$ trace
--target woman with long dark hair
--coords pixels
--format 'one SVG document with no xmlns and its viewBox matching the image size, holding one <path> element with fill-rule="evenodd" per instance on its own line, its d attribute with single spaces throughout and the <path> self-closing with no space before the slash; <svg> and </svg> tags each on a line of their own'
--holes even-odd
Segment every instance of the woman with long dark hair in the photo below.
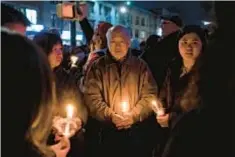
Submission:
<svg viewBox="0 0 235 157">
<path fill-rule="evenodd" d="M 188 111 L 189 111 L 198 106 L 197 106 L 199 99 L 188 100 L 189 95 L 197 95 L 197 88 L 194 86 L 198 79 L 198 67 L 200 63 L 201 58 L 206 45 L 206 41 L 204 32 L 199 26 L 191 25 L 185 27 L 179 35 L 178 42 L 179 52 L 180 56 L 170 63 L 165 81 L 162 89 L 159 96 L 163 105 L 166 109 L 167 113 L 163 116 L 156 117 L 160 125 L 167 127 L 172 126 L 177 121 L 177 117 Z M 189 101 L 196 101 L 190 104 Z"/>
<path fill-rule="evenodd" d="M 194 25 L 190 25 L 184 27 L 181 31 L 178 37 L 178 44 L 179 56 L 177 57 L 169 64 L 166 77 L 163 86 L 160 91 L 159 98 L 159 102 L 165 109 L 165 114 L 162 116 L 157 116 L 157 121 L 163 129 L 162 130 L 161 149 L 163 149 L 169 133 L 175 127 L 178 122 L 184 115 L 193 110 L 200 108 L 201 102 L 200 104 L 201 99 L 198 95 L 198 87 L 197 83 L 200 79 L 198 70 L 201 64 L 202 59 L 204 55 L 204 51 L 207 44 L 204 32 L 199 26 Z"/>
</svg>

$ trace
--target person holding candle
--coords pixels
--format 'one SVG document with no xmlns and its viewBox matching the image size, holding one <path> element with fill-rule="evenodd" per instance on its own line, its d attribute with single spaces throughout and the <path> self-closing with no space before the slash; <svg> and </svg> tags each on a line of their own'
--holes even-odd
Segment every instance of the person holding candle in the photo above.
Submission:
<svg viewBox="0 0 235 157">
<path fill-rule="evenodd" d="M 60 66 L 63 58 L 63 50 L 62 41 L 61 37 L 57 34 L 49 32 L 42 31 L 35 35 L 33 40 L 43 51 L 47 55 L 50 66 L 54 73 L 54 77 L 56 84 L 56 93 L 57 107 L 54 112 L 55 117 L 53 126 L 56 126 L 55 131 L 60 135 L 63 133 L 58 132 L 65 123 L 64 123 L 67 119 L 66 106 L 69 104 L 73 104 L 74 110 L 74 115 L 70 121 L 72 128 L 71 133 L 69 137 L 73 137 L 74 141 L 79 141 L 84 138 L 82 138 L 83 134 L 81 129 L 85 124 L 87 120 L 87 110 L 84 104 L 82 94 L 79 89 L 79 83 L 76 82 L 78 81 L 73 74 L 69 73 Z M 74 145 L 72 145 L 71 153 L 75 156 L 83 154 L 83 150 L 80 150 L 77 148 L 72 149 Z M 73 135 L 77 132 L 76 136 Z"/>
<path fill-rule="evenodd" d="M 163 116 L 157 117 L 158 122 L 164 127 L 172 127 L 177 121 L 177 117 L 186 112 L 198 107 L 199 101 L 201 99 L 188 100 L 187 97 L 193 95 L 197 96 L 198 90 L 196 84 L 199 79 L 198 70 L 200 63 L 206 44 L 205 34 L 203 30 L 199 26 L 195 25 L 191 25 L 189 26 L 185 26 L 179 35 L 178 42 L 180 57 L 176 59 L 170 63 L 164 85 L 160 92 L 160 96 L 159 96 L 164 107 L 167 107 L 168 113 Z"/>
<path fill-rule="evenodd" d="M 55 107 L 54 98 L 54 93 L 55 95 L 52 73 L 47 58 L 32 41 L 21 35 L 5 29 L 1 31 L 1 56 L 3 60 L 2 65 L 2 101 L 1 106 L 2 112 L 1 119 L 2 117 L 1 129 L 2 133 L 1 142 L 3 143 L 1 153 L 5 156 L 34 157 L 65 157 L 70 149 L 70 141 L 66 138 L 62 138 L 58 143 L 51 146 L 47 145 L 47 141 L 52 125 L 52 114 Z M 8 45 L 14 42 L 14 46 Z M 14 68 L 14 72 L 8 70 Z"/>
<path fill-rule="evenodd" d="M 161 116 L 156 116 L 157 121 L 163 129 L 163 133 L 164 135 L 162 140 L 161 149 L 163 149 L 166 141 L 168 137 L 169 130 L 172 130 L 181 118 L 190 111 L 195 109 L 200 108 L 200 98 L 198 95 L 198 88 L 197 83 L 200 78 L 198 72 L 199 67 L 200 67 L 206 45 L 206 41 L 204 31 L 199 26 L 195 25 L 190 25 L 184 27 L 180 33 L 178 39 L 178 47 L 180 56 L 172 61 L 169 65 L 164 83 L 159 95 L 160 100 L 159 102 L 162 107 L 165 108 L 166 113 Z"/>
<path fill-rule="evenodd" d="M 233 49 L 234 49 L 234 42 L 235 30 L 234 32 L 235 22 L 234 16 L 235 14 L 235 3 L 231 1 L 217 1 L 212 4 L 215 14 L 215 22 L 218 28 L 213 36 L 213 40 L 209 41 L 209 45 L 204 54 L 202 64 L 199 69 L 199 74 L 200 78 L 199 83 L 197 83 L 199 90 L 199 94 L 202 100 L 203 108 L 193 110 L 185 114 L 177 123 L 171 132 L 167 145 L 161 157 L 197 157 L 220 156 L 227 157 L 234 156 L 233 139 L 234 128 L 232 127 L 234 122 L 233 114 L 234 110 L 233 110 L 235 102 L 234 96 L 235 90 L 235 74 L 234 65 L 235 57 Z M 190 100 L 196 99 L 192 94 L 193 97 L 187 97 Z"/>
<path fill-rule="evenodd" d="M 108 47 L 107 53 L 104 57 L 100 58 L 93 63 L 85 81 L 85 90 L 84 92 L 86 105 L 88 106 L 91 116 L 98 120 L 102 125 L 100 133 L 101 137 L 101 144 L 100 148 L 101 156 L 123 156 L 121 157 L 130 156 L 151 156 L 152 150 L 147 143 L 146 138 L 149 134 L 146 130 L 141 128 L 141 124 L 153 113 L 149 106 L 152 97 L 156 95 L 157 91 L 157 87 L 151 73 L 148 68 L 147 64 L 141 59 L 131 55 L 129 51 L 131 37 L 129 31 L 124 27 L 119 25 L 110 28 L 107 33 Z"/>
</svg>

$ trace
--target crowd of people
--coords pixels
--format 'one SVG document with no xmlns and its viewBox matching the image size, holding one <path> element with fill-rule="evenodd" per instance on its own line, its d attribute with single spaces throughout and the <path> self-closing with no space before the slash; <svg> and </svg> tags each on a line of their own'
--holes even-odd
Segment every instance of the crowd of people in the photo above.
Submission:
<svg viewBox="0 0 235 157">
<path fill-rule="evenodd" d="M 26 28 L 31 22 L 20 12 L 6 5 L 1 4 L 2 12 L 1 34 L 2 62 L 2 123 L 3 153 L 12 156 L 37 157 L 41 156 L 72 157 L 93 157 L 97 156 L 108 157 L 199 157 L 218 156 L 229 157 L 233 156 L 231 128 L 232 110 L 234 104 L 235 78 L 233 42 L 235 21 L 233 20 L 235 2 L 215 2 L 214 6 L 217 19 L 217 29 L 209 38 L 205 31 L 198 25 L 184 25 L 182 21 L 177 15 L 169 18 L 162 17 L 163 36 L 151 35 L 147 40 L 140 43 L 135 39 L 131 39 L 131 35 L 128 29 L 121 25 L 114 25 L 102 21 L 94 30 L 90 25 L 85 13 L 88 9 L 86 5 L 81 5 L 80 9 L 84 14 L 76 15 L 86 38 L 87 44 L 79 47 L 64 47 L 59 33 L 49 30 L 44 30 L 35 35 L 32 41 L 25 36 Z M 67 104 L 74 104 L 73 116 L 68 119 L 66 110 Z M 69 134 L 65 134 L 66 130 L 66 124 L 70 125 Z M 153 106 L 157 104 L 157 111 L 161 110 L 163 113 L 156 112 Z"/>
</svg>

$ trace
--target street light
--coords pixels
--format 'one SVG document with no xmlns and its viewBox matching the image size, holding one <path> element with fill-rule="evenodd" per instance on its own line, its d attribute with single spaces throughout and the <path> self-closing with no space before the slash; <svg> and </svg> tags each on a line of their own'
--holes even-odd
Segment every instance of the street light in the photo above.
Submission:
<svg viewBox="0 0 235 157">
<path fill-rule="evenodd" d="M 120 8 L 120 12 L 122 13 L 126 13 L 127 12 L 127 8 L 123 6 Z"/>
<path fill-rule="evenodd" d="M 128 6 L 132 4 L 130 3 L 132 2 L 128 1 L 126 3 Z"/>
</svg>

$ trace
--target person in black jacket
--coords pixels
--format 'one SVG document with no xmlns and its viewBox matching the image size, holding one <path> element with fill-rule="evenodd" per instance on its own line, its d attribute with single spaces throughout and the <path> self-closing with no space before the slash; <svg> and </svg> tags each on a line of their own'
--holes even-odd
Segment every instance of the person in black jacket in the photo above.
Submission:
<svg viewBox="0 0 235 157">
<path fill-rule="evenodd" d="M 177 38 L 179 33 L 180 28 L 184 25 L 181 19 L 177 16 L 173 16 L 171 17 L 163 17 L 162 24 L 163 36 L 161 40 L 160 39 L 158 43 L 155 44 L 157 45 L 153 52 L 144 54 L 143 56 L 145 60 L 148 64 L 158 85 L 159 89 L 161 88 L 163 82 L 165 77 L 168 64 L 172 59 L 178 56 Z"/>
<path fill-rule="evenodd" d="M 235 35 L 234 26 L 235 28 L 235 21 L 233 17 L 235 13 L 234 6 L 235 8 L 235 2 L 215 2 L 214 5 L 218 28 L 215 33 L 213 39 L 210 41 L 201 65 L 199 71 L 200 79 L 197 84 L 199 88 L 199 95 L 202 99 L 202 103 L 204 107 L 199 110 L 194 110 L 183 116 L 180 121 L 176 124 L 174 129 L 173 129 L 162 157 L 199 157 L 218 156 L 229 157 L 234 156 L 233 147 L 234 143 L 233 138 L 234 129 L 232 128 L 233 120 L 233 109 L 235 102 L 234 96 L 235 90 L 235 73 L 234 64 L 235 58 L 233 44 L 233 39 Z M 192 99 L 192 96 L 187 99 Z"/>
<path fill-rule="evenodd" d="M 50 64 L 51 69 L 54 71 L 54 76 L 56 84 L 57 103 L 57 107 L 54 114 L 56 116 L 65 117 L 66 115 L 65 111 L 67 103 L 68 104 L 73 104 L 73 105 L 75 109 L 75 117 L 79 117 L 75 126 L 74 133 L 69 136 L 75 138 L 74 140 L 71 140 L 71 142 L 76 141 L 80 141 L 82 138 L 82 131 L 81 127 L 85 125 L 87 120 L 87 111 L 83 101 L 82 93 L 80 91 L 78 86 L 77 85 L 76 78 L 70 73 L 66 71 L 58 65 L 62 64 L 61 63 L 63 58 L 62 49 L 63 49 L 62 45 L 62 41 L 60 37 L 56 34 L 48 32 L 41 32 L 37 34 L 36 34 L 33 40 L 43 51 L 47 56 Z M 72 156 L 78 156 L 76 155 L 82 156 L 83 149 L 80 147 L 84 147 L 81 140 L 81 144 L 77 145 L 72 144 L 72 148 L 69 154 L 72 154 Z M 73 136 L 76 131 L 80 130 L 79 131 L 76 135 L 78 136 Z"/>
<path fill-rule="evenodd" d="M 55 95 L 52 73 L 47 59 L 44 53 L 40 51 L 34 43 L 25 37 L 19 34 L 17 34 L 5 29 L 1 29 L 1 38 L 2 40 L 1 44 L 2 52 L 1 50 L 2 64 L 2 94 L 3 94 L 1 107 L 2 111 L 1 115 L 2 119 L 2 144 L 3 142 L 2 151 L 3 156 L 35 157 L 51 157 L 56 155 L 58 157 L 66 157 L 67 154 L 70 148 L 69 140 L 65 138 L 58 143 L 50 147 L 47 145 L 47 141 L 52 125 L 52 120 L 53 110 L 55 106 L 54 99 L 54 93 Z M 8 70 L 13 69 L 15 70 Z"/>
<path fill-rule="evenodd" d="M 23 35 L 25 35 L 26 31 L 26 27 L 31 25 L 31 23 L 23 13 L 17 10 L 6 4 L 2 3 L 1 4 L 1 15 L 2 13 L 1 26 L 4 27 L 5 27 L 13 31 L 15 31 L 22 34 Z"/>
</svg>

